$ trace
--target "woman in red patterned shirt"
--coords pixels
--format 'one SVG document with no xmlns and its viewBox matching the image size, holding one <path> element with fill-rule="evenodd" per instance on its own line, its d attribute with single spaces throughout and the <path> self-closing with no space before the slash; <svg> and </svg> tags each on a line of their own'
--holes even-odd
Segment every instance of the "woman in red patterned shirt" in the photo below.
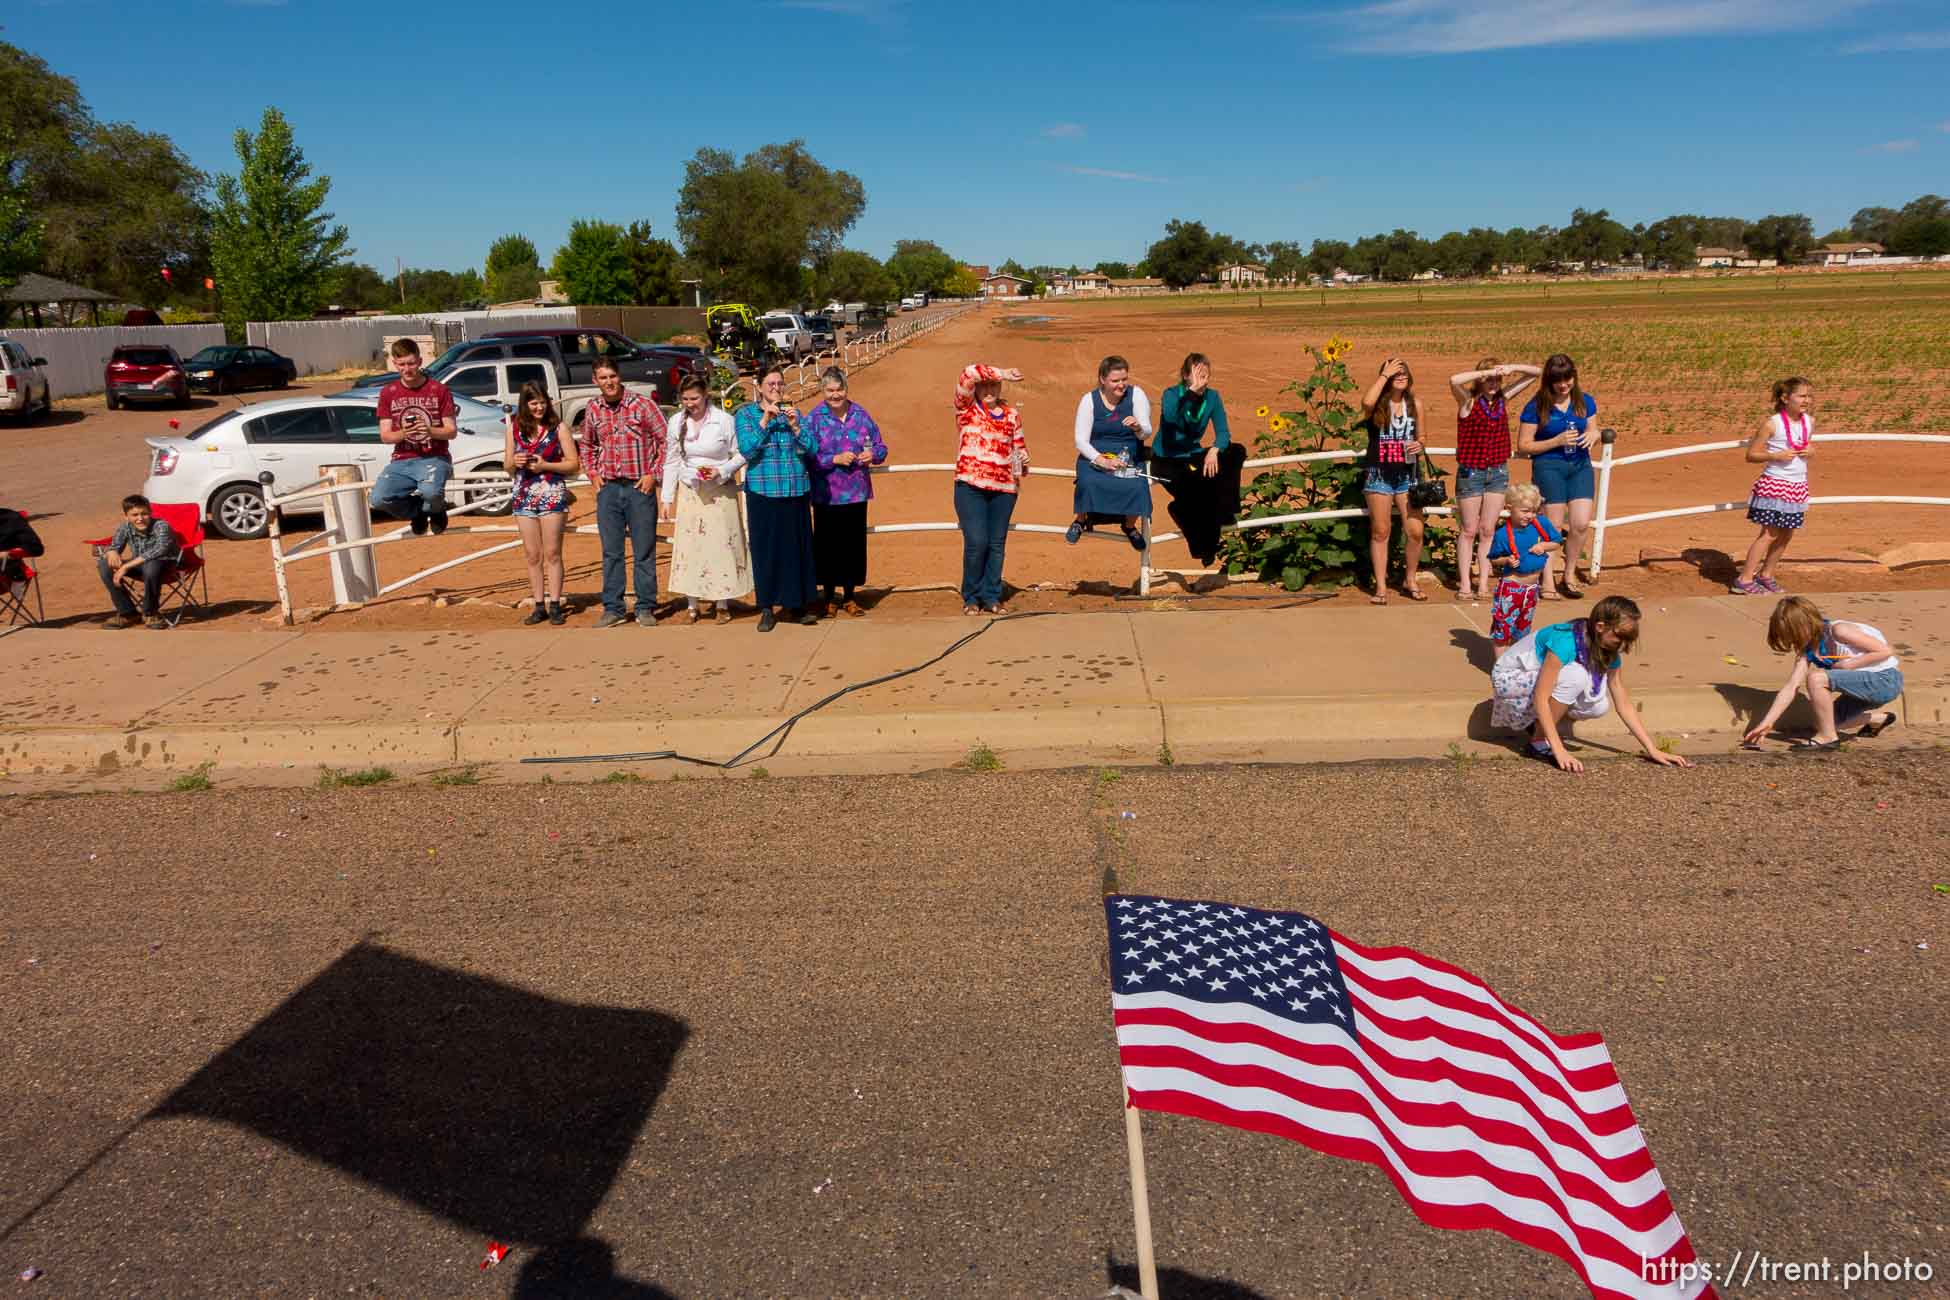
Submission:
<svg viewBox="0 0 1950 1300">
<path fill-rule="evenodd" d="M 1533 365 L 1502 365 L 1493 357 L 1478 361 L 1476 369 L 1451 376 L 1450 384 L 1457 403 L 1457 523 L 1458 600 L 1468 598 L 1472 593 L 1471 566 L 1473 557 L 1480 585 L 1475 589 L 1479 599 L 1491 598 L 1493 581 L 1488 555 L 1509 484 L 1508 463 L 1513 452 L 1506 405 L 1539 379 L 1541 368 Z"/>
<path fill-rule="evenodd" d="M 971 363 L 960 375 L 954 401 L 959 438 L 953 501 L 965 545 L 961 589 L 965 615 L 1004 614 L 1002 572 L 1007 533 L 1016 500 L 1019 480 L 1026 474 L 1028 459 L 1019 410 L 1001 400 L 1002 382 L 1021 382 L 1021 371 Z"/>
</svg>

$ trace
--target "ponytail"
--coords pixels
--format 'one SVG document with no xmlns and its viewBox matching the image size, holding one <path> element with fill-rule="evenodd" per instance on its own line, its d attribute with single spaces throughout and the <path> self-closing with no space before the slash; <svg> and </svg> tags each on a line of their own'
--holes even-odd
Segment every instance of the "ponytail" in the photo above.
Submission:
<svg viewBox="0 0 1950 1300">
<path fill-rule="evenodd" d="M 1784 406 L 1785 400 L 1797 390 L 1809 386 L 1808 381 L 1800 377 L 1790 377 L 1775 381 L 1772 387 L 1772 397 L 1775 413 L 1780 413 Z"/>
</svg>

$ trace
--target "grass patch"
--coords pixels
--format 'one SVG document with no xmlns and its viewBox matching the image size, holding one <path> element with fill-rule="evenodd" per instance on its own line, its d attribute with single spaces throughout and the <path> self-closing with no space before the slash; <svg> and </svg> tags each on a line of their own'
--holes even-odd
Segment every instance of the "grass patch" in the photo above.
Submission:
<svg viewBox="0 0 1950 1300">
<path fill-rule="evenodd" d="M 594 783 L 615 785 L 622 784 L 644 784 L 645 778 L 634 772 L 618 770 L 611 772 Z"/>
<path fill-rule="evenodd" d="M 332 789 L 350 787 L 368 787 L 386 783 L 395 779 L 395 772 L 383 766 L 377 766 L 349 771 L 328 766 L 321 768 L 318 785 L 322 789 Z"/>
<path fill-rule="evenodd" d="M 765 780 L 770 778 L 770 774 L 768 769 L 761 765 L 753 768 L 751 772 L 751 779 L 758 780 Z"/>
<path fill-rule="evenodd" d="M 1114 784 L 1124 776 L 1120 769 L 1110 767 L 1102 767 L 1097 770 L 1095 777 L 1097 788 L 1102 789 Z"/>
<path fill-rule="evenodd" d="M 480 784 L 479 765 L 470 763 L 456 770 L 435 773 L 429 779 L 429 783 L 435 786 L 448 787 L 474 786 Z"/>
<path fill-rule="evenodd" d="M 1656 748 L 1661 752 L 1669 754 L 1677 753 L 1678 745 L 1674 737 L 1667 735 L 1659 735 L 1656 739 Z"/>
<path fill-rule="evenodd" d="M 174 779 L 168 787 L 169 792 L 180 793 L 203 792 L 214 788 L 209 773 L 213 766 L 213 762 L 205 761 L 189 772 Z"/>
<path fill-rule="evenodd" d="M 1160 765 L 1168 767 L 1175 765 L 1175 756 L 1168 740 L 1162 740 L 1158 750 L 1157 760 Z"/>
<path fill-rule="evenodd" d="M 1474 768 L 1478 760 L 1477 755 L 1467 752 L 1456 742 L 1451 741 L 1445 752 L 1445 756 L 1458 776 L 1462 776 Z"/>
<path fill-rule="evenodd" d="M 1003 770 L 1003 760 L 984 742 L 978 741 L 965 755 L 960 765 L 968 770 L 978 772 L 991 772 Z"/>
</svg>

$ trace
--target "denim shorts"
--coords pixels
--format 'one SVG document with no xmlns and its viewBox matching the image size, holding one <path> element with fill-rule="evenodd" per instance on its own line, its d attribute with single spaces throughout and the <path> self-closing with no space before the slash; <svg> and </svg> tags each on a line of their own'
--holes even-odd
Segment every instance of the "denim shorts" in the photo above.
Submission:
<svg viewBox="0 0 1950 1300">
<path fill-rule="evenodd" d="M 1570 459 L 1551 453 L 1534 458 L 1532 464 L 1532 480 L 1548 504 L 1565 504 L 1572 501 L 1592 499 L 1595 494 L 1595 476 L 1593 466 L 1588 457 Z"/>
<path fill-rule="evenodd" d="M 511 509 L 510 514 L 514 517 L 541 518 L 549 515 L 566 513 L 566 502 L 558 501 L 552 505 L 539 504 L 518 506 Z"/>
<path fill-rule="evenodd" d="M 1828 670 L 1829 685 L 1834 692 L 1870 706 L 1879 706 L 1893 701 L 1902 694 L 1904 687 L 1903 675 L 1900 668 L 1887 668 L 1879 670 L 1849 669 Z"/>
<path fill-rule="evenodd" d="M 1504 495 L 1510 482 L 1507 463 L 1490 467 L 1458 467 L 1455 494 L 1458 500 L 1479 497 L 1489 494 Z"/>
<path fill-rule="evenodd" d="M 1407 493 L 1416 481 L 1414 467 L 1407 465 L 1373 465 L 1368 468 L 1363 483 L 1363 493 L 1370 494 L 1398 495 Z"/>
</svg>

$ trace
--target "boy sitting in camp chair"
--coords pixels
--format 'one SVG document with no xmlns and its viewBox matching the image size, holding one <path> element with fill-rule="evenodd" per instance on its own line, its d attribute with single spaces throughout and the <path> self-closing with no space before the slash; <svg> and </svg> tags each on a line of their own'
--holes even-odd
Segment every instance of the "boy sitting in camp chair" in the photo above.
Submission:
<svg viewBox="0 0 1950 1300">
<path fill-rule="evenodd" d="M 117 612 L 105 623 L 108 628 L 128 628 L 145 619 L 150 629 L 165 629 L 171 625 L 159 615 L 158 607 L 163 584 L 178 562 L 182 545 L 168 521 L 153 517 L 149 500 L 141 495 L 129 495 L 121 501 L 124 518 L 107 545 L 96 552 L 99 573 Z M 140 615 L 124 581 L 140 578 L 143 595 Z"/>
</svg>

